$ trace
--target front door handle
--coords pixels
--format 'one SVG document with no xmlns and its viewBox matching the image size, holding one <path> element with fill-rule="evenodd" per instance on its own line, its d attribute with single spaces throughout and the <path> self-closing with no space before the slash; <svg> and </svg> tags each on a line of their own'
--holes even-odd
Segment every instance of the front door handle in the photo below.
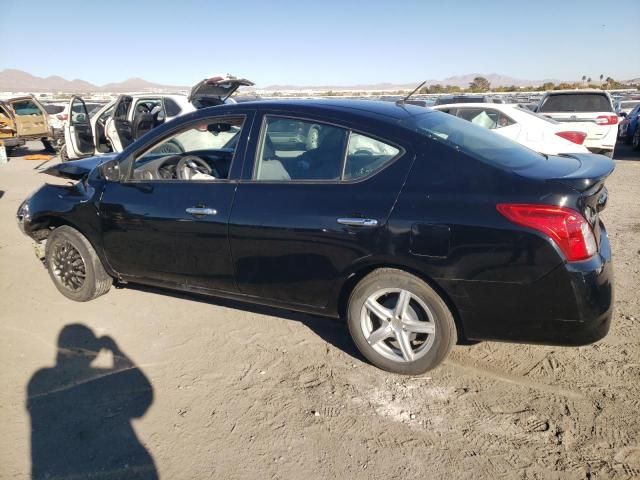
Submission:
<svg viewBox="0 0 640 480">
<path fill-rule="evenodd" d="M 215 215 L 217 214 L 217 210 L 211 208 L 199 207 L 191 207 L 186 209 L 186 213 L 193 215 L 205 216 L 208 215 Z"/>
<path fill-rule="evenodd" d="M 352 226 L 365 227 L 374 227 L 378 225 L 378 221 L 376 219 L 360 218 L 337 218 L 337 222 L 342 225 Z"/>
</svg>

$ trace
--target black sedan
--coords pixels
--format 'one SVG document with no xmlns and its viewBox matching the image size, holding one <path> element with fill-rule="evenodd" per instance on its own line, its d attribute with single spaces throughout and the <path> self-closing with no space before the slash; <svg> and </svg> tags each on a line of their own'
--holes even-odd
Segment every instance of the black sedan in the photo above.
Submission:
<svg viewBox="0 0 640 480">
<path fill-rule="evenodd" d="M 443 361 L 457 340 L 499 340 L 576 346 L 600 340 L 609 330 L 613 298 L 611 253 L 606 230 L 599 217 L 608 200 L 604 182 L 615 166 L 607 157 L 589 154 L 543 156 L 464 120 L 416 106 L 400 103 L 357 101 L 297 101 L 293 102 L 254 102 L 208 108 L 181 117 L 143 136 L 118 155 L 95 157 L 52 166 L 47 173 L 76 180 L 68 185 L 45 185 L 24 202 L 16 213 L 22 230 L 39 243 L 46 242 L 43 259 L 58 290 L 72 300 L 87 301 L 106 293 L 114 282 L 133 282 L 231 298 L 346 319 L 355 344 L 366 358 L 381 368 L 405 374 L 422 373 Z M 304 142 L 299 132 L 313 132 L 314 138 Z"/>
</svg>

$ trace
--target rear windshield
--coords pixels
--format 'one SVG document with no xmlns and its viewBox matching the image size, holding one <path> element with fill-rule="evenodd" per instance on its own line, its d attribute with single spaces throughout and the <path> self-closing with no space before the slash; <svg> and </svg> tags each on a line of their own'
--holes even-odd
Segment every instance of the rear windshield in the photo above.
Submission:
<svg viewBox="0 0 640 480">
<path fill-rule="evenodd" d="M 467 121 L 438 111 L 434 111 L 410 118 L 405 123 L 414 122 L 417 132 L 439 142 L 444 143 L 491 165 L 515 170 L 528 167 L 545 159 L 544 156 L 496 133 Z"/>
<path fill-rule="evenodd" d="M 532 116 L 545 121 L 549 123 L 558 125 L 561 122 L 558 122 L 546 116 L 538 114 L 534 112 L 527 108 L 524 108 L 520 106 L 516 106 L 518 107 L 514 107 L 514 109 Z"/>
<path fill-rule="evenodd" d="M 43 106 L 48 115 L 52 115 L 60 113 L 64 110 L 64 106 L 55 105 L 47 104 L 43 104 Z"/>
<path fill-rule="evenodd" d="M 592 93 L 581 93 L 579 94 L 564 94 L 550 95 L 538 111 L 542 112 L 612 112 L 612 106 L 607 96 L 602 94 Z"/>
</svg>

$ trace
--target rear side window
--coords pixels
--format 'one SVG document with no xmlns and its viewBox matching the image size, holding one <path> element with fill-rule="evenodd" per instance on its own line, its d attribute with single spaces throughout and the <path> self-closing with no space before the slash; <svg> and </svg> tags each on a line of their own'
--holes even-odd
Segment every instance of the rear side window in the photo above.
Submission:
<svg viewBox="0 0 640 480">
<path fill-rule="evenodd" d="M 415 122 L 414 128 L 420 133 L 434 140 L 445 144 L 494 166 L 511 169 L 519 169 L 527 167 L 544 160 L 544 156 L 517 143 L 501 135 L 496 134 L 471 122 L 440 112 L 434 111 L 408 119 L 404 123 Z"/>
<path fill-rule="evenodd" d="M 564 94 L 550 95 L 542 105 L 539 110 L 541 112 L 613 112 L 612 106 L 607 96 L 595 93 L 581 93 L 577 94 Z"/>
<path fill-rule="evenodd" d="M 267 116 L 264 124 L 254 172 L 254 180 L 269 181 L 329 181 L 352 180 L 363 178 L 381 169 L 393 160 L 401 153 L 401 149 L 380 140 L 333 125 L 285 117 Z"/>
<path fill-rule="evenodd" d="M 16 115 L 23 116 L 34 115 L 38 115 L 42 114 L 41 110 L 38 107 L 33 101 L 29 100 L 24 100 L 20 101 L 12 102 L 12 106 L 16 114 Z"/>
<path fill-rule="evenodd" d="M 494 129 L 505 127 L 517 123 L 501 112 L 493 109 L 479 108 L 460 108 L 457 113 L 457 116 L 485 128 Z"/>
<path fill-rule="evenodd" d="M 114 118 L 121 120 L 126 120 L 128 112 L 132 102 L 132 97 L 125 97 L 118 103 L 114 114 Z"/>
</svg>

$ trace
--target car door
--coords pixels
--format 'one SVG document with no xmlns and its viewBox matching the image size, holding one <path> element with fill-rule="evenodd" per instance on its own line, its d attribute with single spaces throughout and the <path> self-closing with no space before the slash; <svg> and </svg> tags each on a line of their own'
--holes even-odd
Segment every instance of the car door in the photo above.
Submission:
<svg viewBox="0 0 640 480">
<path fill-rule="evenodd" d="M 44 137 L 50 135 L 48 124 L 46 111 L 32 98 L 25 97 L 25 98 L 14 99 L 9 102 L 14 113 L 15 117 L 15 122 L 18 136 L 38 136 L 40 135 Z"/>
<path fill-rule="evenodd" d="M 253 140 L 242 181 L 238 184 L 229 226 L 229 235 L 238 288 L 244 294 L 280 303 L 325 307 L 339 278 L 347 276 L 352 268 L 372 254 L 385 239 L 387 219 L 414 157 L 412 148 L 399 132 L 380 131 L 360 132 L 347 123 L 329 124 L 325 118 L 309 115 L 301 117 L 283 112 L 268 112 L 260 120 L 260 133 L 252 134 Z M 269 136 L 269 125 L 275 125 L 280 140 L 285 137 L 283 130 L 285 124 L 291 125 L 290 136 L 295 145 L 275 146 Z M 297 137 L 300 130 L 311 132 L 314 125 L 321 130 L 317 149 L 312 142 L 300 142 Z M 378 141 L 387 146 L 386 154 L 381 157 Z M 332 149 L 331 141 L 339 147 Z M 367 161 L 376 158 L 374 165 Z"/>
<path fill-rule="evenodd" d="M 69 158 L 79 158 L 95 154 L 95 148 L 94 137 L 87 109 L 85 103 L 81 97 L 73 96 L 70 101 L 69 108 L 69 117 L 67 122 L 64 127 L 65 142 Z"/>
<path fill-rule="evenodd" d="M 14 138 L 16 135 L 16 127 L 12 112 L 4 103 L 5 102 L 0 102 L 0 139 Z"/>
<path fill-rule="evenodd" d="M 105 128 L 105 134 L 115 152 L 122 152 L 127 146 L 133 142 L 133 135 L 132 126 L 129 117 L 129 113 L 133 100 L 131 96 L 127 95 L 120 95 L 116 101 L 113 115 L 106 121 Z"/>
<path fill-rule="evenodd" d="M 125 279 L 197 290 L 232 292 L 236 291 L 227 232 L 227 226 L 238 174 L 242 165 L 244 149 L 253 116 L 252 110 L 242 110 L 231 116 L 203 116 L 189 123 L 177 122 L 173 131 L 150 141 L 125 161 L 132 164 L 131 172 L 120 182 L 106 183 L 100 204 L 100 212 L 104 253 L 109 265 Z M 211 167 L 211 175 L 195 175 L 190 179 L 174 177 L 179 161 L 188 156 L 196 156 Z M 237 133 L 220 136 L 220 130 L 214 131 L 206 130 L 209 125 L 233 125 Z"/>
</svg>

